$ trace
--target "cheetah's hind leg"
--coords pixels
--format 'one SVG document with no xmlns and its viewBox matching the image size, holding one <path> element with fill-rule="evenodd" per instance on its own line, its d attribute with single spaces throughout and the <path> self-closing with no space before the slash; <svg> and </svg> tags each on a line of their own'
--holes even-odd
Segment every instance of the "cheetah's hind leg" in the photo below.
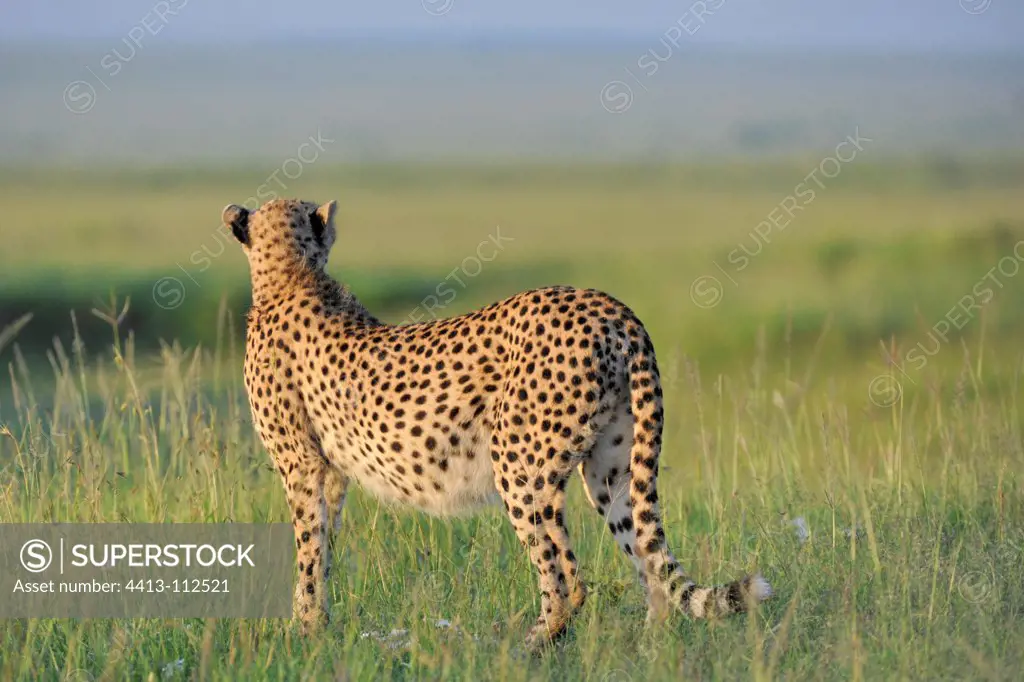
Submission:
<svg viewBox="0 0 1024 682">
<path fill-rule="evenodd" d="M 537 573 L 541 599 L 541 613 L 526 637 L 526 650 L 536 653 L 564 632 L 573 610 L 566 567 L 575 574 L 575 559 L 568 544 L 568 536 L 564 526 L 565 483 L 571 470 L 562 470 L 551 463 L 522 466 L 518 453 L 507 450 L 508 443 L 502 434 L 495 433 L 492 438 L 492 452 L 497 486 L 518 539 L 527 550 Z"/>
</svg>

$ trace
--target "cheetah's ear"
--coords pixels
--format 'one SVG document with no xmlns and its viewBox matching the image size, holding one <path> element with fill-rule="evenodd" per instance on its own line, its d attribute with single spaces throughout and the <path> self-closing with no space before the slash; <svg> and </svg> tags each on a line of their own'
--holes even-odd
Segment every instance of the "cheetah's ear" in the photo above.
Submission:
<svg viewBox="0 0 1024 682">
<path fill-rule="evenodd" d="M 231 228 L 232 232 L 238 241 L 244 245 L 249 246 L 249 234 L 248 223 L 249 213 L 247 209 L 241 206 L 233 204 L 230 204 L 223 209 L 222 216 L 223 223 Z"/>
<path fill-rule="evenodd" d="M 320 206 L 310 215 L 311 226 L 317 240 L 328 248 L 333 244 L 335 237 L 334 217 L 336 212 L 337 201 L 333 200 Z"/>
<path fill-rule="evenodd" d="M 316 210 L 316 214 L 320 219 L 324 226 L 332 228 L 334 227 L 333 223 L 337 205 L 337 200 L 332 200 L 322 205 Z"/>
</svg>

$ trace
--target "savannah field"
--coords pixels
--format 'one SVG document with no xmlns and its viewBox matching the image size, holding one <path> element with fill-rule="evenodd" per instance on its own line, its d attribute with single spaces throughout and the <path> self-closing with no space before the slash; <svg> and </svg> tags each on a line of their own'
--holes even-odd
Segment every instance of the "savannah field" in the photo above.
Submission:
<svg viewBox="0 0 1024 682">
<path fill-rule="evenodd" d="M 585 680 L 598 682 L 679 679 L 892 680 L 1015 679 L 1024 660 L 1024 450 L 1021 439 L 1024 305 L 1024 160 L 1008 156 L 888 158 L 877 142 L 787 214 L 776 210 L 832 150 L 780 160 L 682 164 L 319 164 L 289 185 L 287 195 L 339 203 L 338 240 L 328 269 L 388 321 L 457 314 L 528 287 L 561 283 L 605 289 L 631 306 L 651 330 L 664 380 L 667 422 L 659 488 L 669 545 L 699 582 L 725 581 L 757 567 L 777 593 L 756 612 L 711 625 L 678 618 L 662 629 L 645 632 L 643 588 L 574 480 L 567 520 L 591 597 L 563 640 L 539 658 L 524 657 L 518 647 L 539 606 L 532 568 L 499 509 L 448 521 L 385 506 L 357 489 L 349 497 L 331 581 L 332 625 L 324 636 L 305 640 L 280 620 L 0 620 L 0 679 L 392 679 Z M 244 255 L 218 226 L 222 206 L 249 198 L 275 167 L 205 167 L 140 170 L 17 168 L 0 172 L 4 228 L 0 288 L 0 522 L 288 522 L 283 489 L 252 429 L 241 379 L 241 348 L 248 283 Z M 456 294 L 443 309 L 428 300 L 444 282 Z"/>
<path fill-rule="evenodd" d="M 633 308 L 653 336 L 665 391 L 666 428 L 658 491 L 669 545 L 696 581 L 715 584 L 760 569 L 776 595 L 751 614 L 711 624 L 677 618 L 663 628 L 645 631 L 646 600 L 631 567 L 573 480 L 567 521 L 590 598 L 564 638 L 539 658 L 524 656 L 519 646 L 540 605 L 532 567 L 498 507 L 471 518 L 435 519 L 384 505 L 352 486 L 328 594 L 333 623 L 322 637 L 302 639 L 285 620 L 0 619 L 0 680 L 581 680 L 1012 680 L 1024 665 L 1024 443 L 1021 435 L 1024 319 L 1024 58 L 1015 54 L 841 48 L 719 49 L 698 41 L 728 27 L 731 1 L 717 22 L 667 53 L 661 32 L 629 43 L 603 37 L 411 42 L 389 35 L 244 42 L 244 31 L 214 32 L 215 41 L 184 43 L 186 17 L 135 47 L 125 40 L 0 43 L 0 91 L 0 522 L 289 522 L 284 490 L 253 430 L 242 382 L 244 317 L 249 298 L 246 258 L 219 221 L 224 205 L 287 196 L 338 204 L 338 238 L 328 267 L 378 316 L 393 323 L 459 314 L 530 287 L 562 283 L 604 289 Z M 972 22 L 953 2 L 944 9 Z"/>
</svg>

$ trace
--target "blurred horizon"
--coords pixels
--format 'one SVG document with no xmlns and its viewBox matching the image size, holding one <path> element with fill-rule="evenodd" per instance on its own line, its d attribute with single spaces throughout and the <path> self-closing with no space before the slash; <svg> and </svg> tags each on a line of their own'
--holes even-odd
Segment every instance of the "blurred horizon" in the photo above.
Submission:
<svg viewBox="0 0 1024 682">
<path fill-rule="evenodd" d="M 203 3 L 186 0 L 111 0 L 100 14 L 88 6 L 49 2 L 0 6 L 0 62 L 18 66 L 0 73 L 6 112 L 0 132 L 0 156 L 7 165 L 186 165 L 286 160 L 310 134 L 339 140 L 324 162 L 343 165 L 352 163 L 576 161 L 677 163 L 740 158 L 801 157 L 819 154 L 858 129 L 882 141 L 886 156 L 1011 155 L 1024 151 L 1024 5 L 998 0 L 907 0 L 896 9 L 884 0 L 864 0 L 855 5 L 781 0 L 768 6 L 752 0 L 703 0 L 681 4 L 658 0 L 636 7 L 608 0 L 484 5 L 454 0 L 389 0 L 367 5 L 306 0 L 280 7 L 266 1 Z"/>
<path fill-rule="evenodd" d="M 856 130 L 885 142 L 883 155 L 891 157 L 981 154 L 1014 155 L 1024 150 L 1024 85 L 1016 76 L 1024 70 L 1024 54 L 944 55 L 762 50 L 680 46 L 658 40 L 652 43 L 580 46 L 546 43 L 434 43 L 333 45 L 318 43 L 274 47 L 199 47 L 125 42 L 110 48 L 0 47 L 0 60 L 21 66 L 0 75 L 0 86 L 7 95 L 5 125 L 0 128 L 0 157 L 14 165 L 184 165 L 285 160 L 312 134 L 338 141 L 322 160 L 328 164 L 429 162 L 608 161 L 668 163 L 744 158 L 801 157 L 822 153 Z"/>
</svg>

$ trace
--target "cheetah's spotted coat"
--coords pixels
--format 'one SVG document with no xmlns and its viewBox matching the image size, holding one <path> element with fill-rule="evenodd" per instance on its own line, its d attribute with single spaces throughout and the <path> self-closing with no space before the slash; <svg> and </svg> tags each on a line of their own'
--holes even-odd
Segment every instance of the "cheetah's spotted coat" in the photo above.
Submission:
<svg viewBox="0 0 1024 682">
<path fill-rule="evenodd" d="M 539 576 L 543 610 L 527 641 L 535 647 L 558 635 L 586 596 L 564 521 L 566 482 L 579 468 L 588 497 L 638 571 L 648 594 L 649 618 L 662 618 L 667 605 L 699 618 L 741 611 L 772 593 L 767 583 L 757 575 L 720 587 L 700 587 L 690 580 L 667 548 L 659 514 L 656 480 L 663 425 L 662 392 L 652 342 L 643 325 L 626 306 L 605 293 L 559 286 L 528 291 L 456 318 L 399 326 L 381 323 L 323 270 L 335 238 L 335 201 L 321 206 L 295 200 L 273 200 L 252 213 L 235 204 L 225 208 L 223 218 L 245 249 L 250 264 L 253 304 L 248 317 L 245 381 L 256 427 L 283 480 L 295 527 L 299 576 L 294 598 L 295 614 L 308 632 L 326 620 L 325 581 L 329 573 L 328 533 L 338 529 L 347 483 L 354 480 L 383 499 L 398 501 L 438 515 L 457 513 L 500 498 Z"/>
</svg>

